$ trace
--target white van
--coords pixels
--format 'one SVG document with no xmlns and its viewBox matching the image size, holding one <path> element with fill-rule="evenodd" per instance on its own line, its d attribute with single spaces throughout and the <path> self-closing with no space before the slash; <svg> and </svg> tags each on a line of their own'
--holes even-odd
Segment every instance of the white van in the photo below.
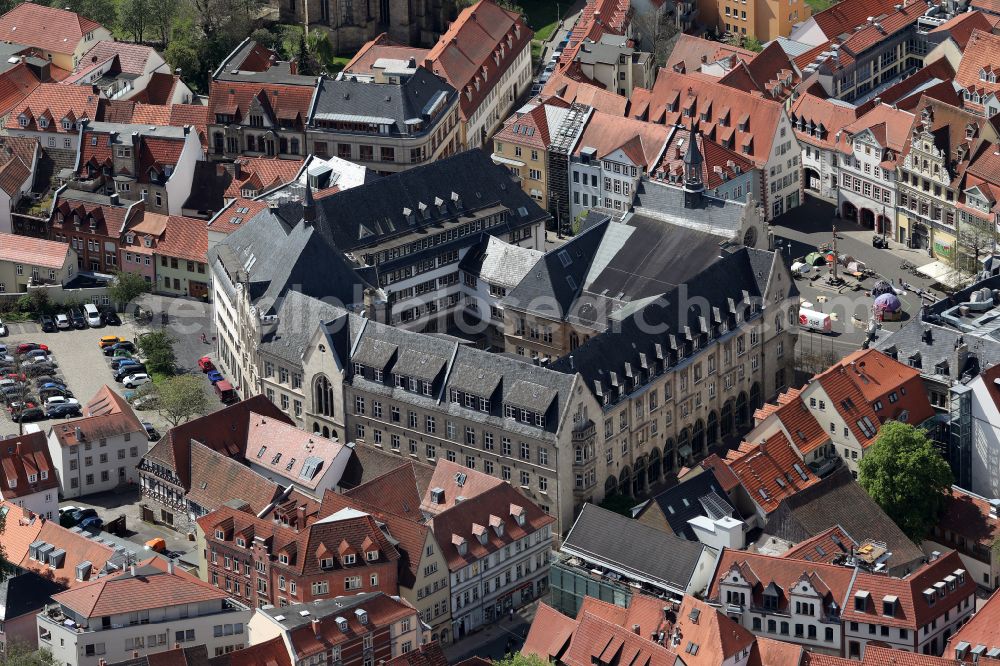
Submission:
<svg viewBox="0 0 1000 666">
<path fill-rule="evenodd" d="M 94 304 L 88 303 L 83 306 L 84 313 L 87 323 L 90 327 L 100 327 L 103 323 L 100 312 Z"/>
</svg>

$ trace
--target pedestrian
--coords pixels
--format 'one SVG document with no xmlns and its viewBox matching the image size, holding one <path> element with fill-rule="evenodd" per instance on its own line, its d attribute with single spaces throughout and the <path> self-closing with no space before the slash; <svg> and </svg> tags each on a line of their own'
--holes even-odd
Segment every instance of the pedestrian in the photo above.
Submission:
<svg viewBox="0 0 1000 666">
<path fill-rule="evenodd" d="M 512 607 L 509 611 L 509 616 L 511 621 L 513 621 L 514 617 L 514 610 Z"/>
</svg>

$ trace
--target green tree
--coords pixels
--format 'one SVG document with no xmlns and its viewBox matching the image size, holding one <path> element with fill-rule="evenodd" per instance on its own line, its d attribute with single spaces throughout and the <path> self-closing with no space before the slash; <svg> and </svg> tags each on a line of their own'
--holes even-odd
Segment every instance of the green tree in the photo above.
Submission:
<svg viewBox="0 0 1000 666">
<path fill-rule="evenodd" d="M 299 74 L 307 75 L 312 74 L 312 58 L 309 53 L 304 32 L 299 35 L 299 42 L 297 58 L 298 64 L 298 70 Z"/>
<path fill-rule="evenodd" d="M 152 373 L 171 375 L 175 372 L 176 358 L 173 348 L 173 338 L 164 330 L 155 330 L 140 336 L 138 343 L 141 351 L 146 360 L 147 369 Z"/>
<path fill-rule="evenodd" d="M 634 498 L 616 493 L 613 493 L 606 496 L 603 501 L 599 504 L 600 507 L 628 517 L 632 517 L 631 510 L 637 503 Z"/>
<path fill-rule="evenodd" d="M 157 407 L 161 415 L 172 426 L 176 426 L 191 419 L 192 417 L 205 414 L 208 408 L 208 402 L 204 387 L 204 382 L 200 376 L 191 374 L 171 377 L 156 383 L 152 391 L 156 398 Z"/>
<path fill-rule="evenodd" d="M 183 40 L 171 40 L 164 53 L 164 57 L 173 69 L 180 69 L 185 82 L 197 90 L 206 90 L 204 79 L 205 74 L 202 70 L 202 65 L 198 49 Z"/>
<path fill-rule="evenodd" d="M 51 0 L 51 6 L 59 8 L 67 8 L 74 12 L 98 22 L 110 29 L 116 25 L 117 19 L 117 9 L 116 0 Z"/>
<path fill-rule="evenodd" d="M 147 26 L 150 21 L 150 2 L 146 0 L 121 0 L 118 15 L 118 24 L 120 29 L 129 34 L 134 42 L 143 42 Z"/>
<path fill-rule="evenodd" d="M 911 425 L 895 421 L 891 421 L 882 426 L 875 442 L 859 463 L 859 483 L 878 504 L 911 539 L 918 543 L 937 519 L 953 480 L 951 470 L 924 432 Z"/>
<path fill-rule="evenodd" d="M 759 40 L 755 37 L 746 37 L 743 42 L 743 48 L 751 51 L 758 52 L 763 51 L 763 46 Z"/>
<path fill-rule="evenodd" d="M 15 641 L 10 643 L 6 647 L 6 651 L 1 663 L 5 666 L 57 666 L 57 662 L 51 652 L 46 649 L 35 649 L 21 642 Z"/>
<path fill-rule="evenodd" d="M 251 40 L 264 47 L 275 51 L 280 50 L 280 43 L 281 39 L 280 35 L 266 28 L 257 28 L 250 35 Z"/>
<path fill-rule="evenodd" d="M 335 54 L 333 46 L 329 38 L 328 33 L 322 30 L 314 30 L 309 34 L 308 41 L 309 54 L 314 60 L 314 67 L 317 63 L 320 69 L 328 69 L 333 61 Z M 320 73 L 314 70 L 313 74 Z"/>
<path fill-rule="evenodd" d="M 549 666 L 549 662 L 534 654 L 525 654 L 518 652 L 508 654 L 502 659 L 493 661 L 493 666 Z"/>
<path fill-rule="evenodd" d="M 175 22 L 181 23 L 184 18 L 180 16 L 181 10 L 181 0 L 157 0 L 147 3 L 148 21 L 149 28 L 156 33 L 156 37 L 160 44 L 167 45 L 170 40 L 171 32 Z"/>
<path fill-rule="evenodd" d="M 129 303 L 141 295 L 150 291 L 151 287 L 150 283 L 146 281 L 144 277 L 136 273 L 125 272 L 119 271 L 107 288 L 108 294 L 112 301 L 122 309 Z"/>
</svg>

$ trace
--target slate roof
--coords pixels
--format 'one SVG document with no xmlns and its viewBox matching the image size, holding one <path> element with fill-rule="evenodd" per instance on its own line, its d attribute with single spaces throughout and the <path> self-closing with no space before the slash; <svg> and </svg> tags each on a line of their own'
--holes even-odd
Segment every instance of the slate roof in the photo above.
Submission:
<svg viewBox="0 0 1000 666">
<path fill-rule="evenodd" d="M 513 309 L 534 312 L 533 308 L 544 308 L 547 316 L 551 316 L 553 306 L 558 307 L 559 316 L 571 321 L 579 321 L 596 328 L 603 328 L 608 318 L 623 307 L 670 291 L 711 265 L 719 256 L 719 237 L 699 230 L 671 225 L 656 213 L 650 214 L 645 210 L 628 217 L 624 223 L 612 222 L 605 216 L 594 216 L 585 230 L 559 247 L 547 252 L 508 294 L 503 303 Z"/>
<path fill-rule="evenodd" d="M 702 473 L 672 487 L 653 497 L 637 518 L 654 504 L 658 506 L 674 534 L 681 536 L 691 541 L 699 541 L 688 521 L 699 516 L 720 517 L 710 514 L 704 502 L 711 502 L 711 506 L 719 506 L 729 510 L 727 515 L 731 515 L 735 512 L 728 502 L 726 493 L 713 473 Z M 706 500 L 705 498 L 714 495 Z"/>
<path fill-rule="evenodd" d="M 541 251 L 510 244 L 495 236 L 486 236 L 476 245 L 468 249 L 458 266 L 460 270 L 476 276 L 490 285 L 513 289 L 522 281 L 544 253 Z"/>
<path fill-rule="evenodd" d="M 735 322 L 735 310 L 750 308 L 744 297 L 759 298 L 763 296 L 776 256 L 770 251 L 747 248 L 739 248 L 689 278 L 683 287 L 687 289 L 687 299 L 678 296 L 680 287 L 669 290 L 661 297 L 623 318 L 615 331 L 593 337 L 574 351 L 551 364 L 550 369 L 568 373 L 579 372 L 588 387 L 602 403 L 614 404 L 624 392 L 625 379 L 630 375 L 647 377 L 659 373 L 659 369 L 682 362 L 690 345 L 688 338 L 716 326 L 715 320 Z M 704 298 L 710 310 L 701 313 L 698 309 L 680 315 L 673 304 Z M 788 279 L 788 295 L 798 294 L 792 281 Z M 659 333 L 650 332 L 650 327 L 660 329 Z"/>
<path fill-rule="evenodd" d="M 22 2 L 0 17 L 0 39 L 30 46 L 62 54 L 73 54 L 79 43 L 87 33 L 104 28 L 98 23 L 74 12 L 34 2 Z"/>
<path fill-rule="evenodd" d="M 263 335 L 258 349 L 262 352 L 270 354 L 298 365 L 302 362 L 302 355 L 319 324 L 347 317 L 349 322 L 354 322 L 356 316 L 348 314 L 347 310 L 319 299 L 305 295 L 291 288 L 284 294 L 276 311 L 278 318 L 278 324 L 273 331 L 267 332 Z"/>
<path fill-rule="evenodd" d="M 656 181 L 644 177 L 638 182 L 633 203 L 636 213 L 651 217 L 677 227 L 685 227 L 715 235 L 717 244 L 720 240 L 730 240 L 740 236 L 745 218 L 749 213 L 748 203 L 733 200 L 717 198 L 706 193 L 699 197 L 696 204 L 690 207 L 685 205 L 685 194 L 681 186 Z"/>
<path fill-rule="evenodd" d="M 418 134 L 434 130 L 434 124 L 450 106 L 457 94 L 449 83 L 420 66 L 413 74 L 396 83 L 380 83 L 356 80 L 351 77 L 336 79 L 321 78 L 309 112 L 308 122 L 311 127 L 323 128 L 326 122 L 343 122 L 374 123 L 390 126 L 389 134 L 411 136 L 415 134 L 408 125 L 408 121 L 420 121 L 424 127 Z"/>
<path fill-rule="evenodd" d="M 973 376 L 979 373 L 981 369 L 1000 364 L 1000 341 L 988 336 L 974 336 L 950 327 L 921 321 L 917 318 L 913 318 L 899 329 L 880 338 L 873 347 L 902 362 L 909 364 L 915 362 L 924 375 L 938 375 L 938 369 L 944 369 L 941 363 L 947 363 L 946 374 L 951 379 L 958 379 L 966 372 L 971 372 Z M 957 367 L 954 354 L 955 344 L 961 337 L 968 341 L 970 354 L 965 367 Z M 930 342 L 924 335 L 930 330 Z"/>
<path fill-rule="evenodd" d="M 824 532 L 834 525 L 839 526 L 859 542 L 870 540 L 885 542 L 892 555 L 887 562 L 890 570 L 900 572 L 912 569 L 923 557 L 923 553 L 895 524 L 853 479 L 846 467 L 841 468 L 811 487 L 787 498 L 777 510 L 769 516 L 764 527 L 764 532 L 795 542 L 802 542 Z"/>
<path fill-rule="evenodd" d="M 589 564 L 601 564 L 634 580 L 643 581 L 675 591 L 685 591 L 696 572 L 698 562 L 705 548 L 703 544 L 661 531 L 587 502 L 583 507 L 560 547 L 563 553 L 579 557 Z M 672 553 L 668 559 L 661 555 L 666 552 Z"/>
<path fill-rule="evenodd" d="M 48 578 L 33 571 L 26 571 L 17 575 L 11 575 L 0 583 L 0 620 L 9 623 L 15 619 L 30 613 L 35 614 L 43 608 L 51 596 L 65 589 L 65 587 Z"/>
</svg>

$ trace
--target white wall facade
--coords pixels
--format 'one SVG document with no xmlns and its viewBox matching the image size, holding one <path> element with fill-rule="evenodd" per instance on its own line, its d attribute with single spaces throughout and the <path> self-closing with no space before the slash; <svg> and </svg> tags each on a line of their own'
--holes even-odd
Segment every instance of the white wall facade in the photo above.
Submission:
<svg viewBox="0 0 1000 666">
<path fill-rule="evenodd" d="M 58 489 L 54 488 L 24 495 L 19 497 L 13 497 L 5 494 L 0 486 L 0 500 L 9 502 L 23 508 L 47 519 L 58 517 Z M 42 480 L 48 479 L 49 471 L 41 471 Z"/>
<path fill-rule="evenodd" d="M 493 135 L 511 114 L 515 104 L 530 83 L 532 74 L 531 63 L 530 42 L 526 42 L 521 51 L 467 121 L 466 142 L 469 148 L 477 148 L 488 145 Z M 485 141 L 482 139 L 485 132 Z"/>
<path fill-rule="evenodd" d="M 49 452 L 57 471 L 62 498 L 68 499 L 111 490 L 122 484 L 139 484 L 139 475 L 136 467 L 149 448 L 149 443 L 145 431 L 129 432 L 96 441 L 88 441 L 77 445 L 63 446 L 51 429 L 48 435 Z"/>
<path fill-rule="evenodd" d="M 184 203 L 189 197 L 192 189 L 195 166 L 196 162 L 205 160 L 205 155 L 197 131 L 191 127 L 186 133 L 184 146 L 172 173 L 166 184 L 168 214 L 173 215 L 182 215 L 182 208 Z"/>
<path fill-rule="evenodd" d="M 781 214 L 802 204 L 802 192 L 801 161 L 802 149 L 793 131 L 786 113 L 782 112 L 773 137 L 771 153 L 762 171 L 765 196 L 767 202 L 764 213 L 765 220 L 769 221 Z M 741 149 L 736 145 L 735 150 Z"/>
<path fill-rule="evenodd" d="M 971 490 L 978 495 L 989 498 L 1000 497 L 1000 410 L 989 393 L 996 388 L 987 385 L 983 378 L 979 376 L 969 384 L 973 392 L 971 404 L 972 420 L 972 435 Z"/>
</svg>

